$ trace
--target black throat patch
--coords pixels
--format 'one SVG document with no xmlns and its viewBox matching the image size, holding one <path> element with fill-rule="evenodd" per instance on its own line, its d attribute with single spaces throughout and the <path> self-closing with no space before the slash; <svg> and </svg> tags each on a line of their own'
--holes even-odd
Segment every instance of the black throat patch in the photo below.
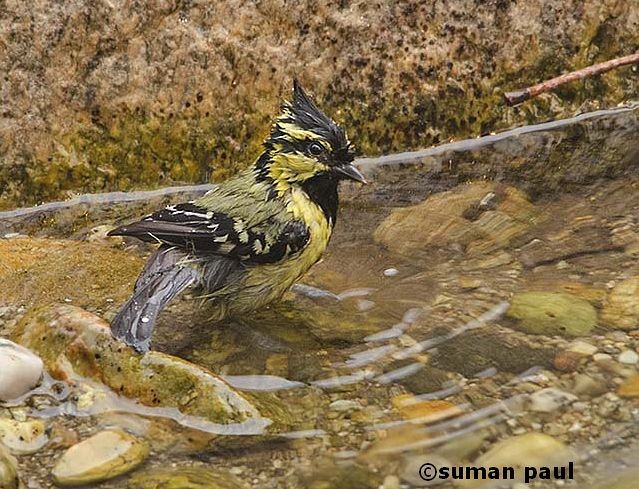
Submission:
<svg viewBox="0 0 639 489">
<path fill-rule="evenodd" d="M 326 218 L 334 225 L 336 221 L 338 206 L 338 180 L 333 176 L 329 174 L 321 174 L 307 180 L 302 183 L 301 187 L 307 194 L 311 200 L 321 208 Z"/>
</svg>

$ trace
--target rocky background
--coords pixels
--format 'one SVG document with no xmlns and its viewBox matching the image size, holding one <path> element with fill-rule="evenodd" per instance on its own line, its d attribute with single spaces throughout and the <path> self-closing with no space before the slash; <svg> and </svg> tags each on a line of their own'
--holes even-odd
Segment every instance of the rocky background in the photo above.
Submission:
<svg viewBox="0 0 639 489">
<path fill-rule="evenodd" d="M 268 0 L 254 2 L 178 0 L 140 1 L 118 0 L 21 1 L 1 0 L 0 5 L 0 60 L 2 109 L 0 116 L 0 209 L 66 197 L 69 193 L 152 187 L 177 182 L 197 182 L 222 179 L 252 160 L 279 104 L 296 76 L 320 101 L 323 107 L 346 125 L 361 153 L 369 155 L 423 147 L 453 138 L 475 135 L 515 125 L 555 118 L 598 106 L 612 106 L 636 96 L 639 80 L 637 69 L 629 67 L 569 86 L 516 108 L 507 108 L 502 101 L 502 92 L 639 50 L 639 4 L 622 0 L 474 0 L 401 1 L 379 0 L 302 1 Z"/>
</svg>

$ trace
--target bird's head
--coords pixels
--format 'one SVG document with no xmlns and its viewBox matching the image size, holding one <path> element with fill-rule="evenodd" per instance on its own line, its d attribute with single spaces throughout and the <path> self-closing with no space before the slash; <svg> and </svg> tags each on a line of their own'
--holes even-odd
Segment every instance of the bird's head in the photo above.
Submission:
<svg viewBox="0 0 639 489">
<path fill-rule="evenodd" d="M 323 176 L 333 180 L 349 179 L 365 183 L 365 179 L 353 164 L 354 152 L 343 128 L 337 124 L 322 112 L 305 92 L 297 81 L 294 81 L 293 100 L 284 103 L 281 115 L 277 118 L 265 143 L 265 152 L 258 162 L 261 173 L 274 181 L 278 190 L 284 190 L 294 184 L 303 184 L 313 178 Z"/>
</svg>

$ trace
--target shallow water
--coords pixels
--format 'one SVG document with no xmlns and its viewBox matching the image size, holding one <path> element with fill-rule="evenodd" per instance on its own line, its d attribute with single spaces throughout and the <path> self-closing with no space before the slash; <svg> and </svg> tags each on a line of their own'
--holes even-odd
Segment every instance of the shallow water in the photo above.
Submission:
<svg viewBox="0 0 639 489">
<path fill-rule="evenodd" d="M 326 257 L 280 303 L 250 317 L 214 325 L 207 318 L 206 308 L 188 297 L 174 303 L 162 317 L 155 338 L 155 348 L 207 367 L 243 393 L 271 393 L 288 408 L 287 420 L 271 428 L 253 427 L 239 436 L 168 409 L 147 408 L 109 393 L 89 410 L 78 410 L 76 400 L 58 394 L 42 407 L 26 400 L 29 415 L 54 419 L 83 435 L 105 426 L 122 426 L 149 438 L 154 450 L 146 467 L 195 466 L 226 468 L 252 487 L 322 488 L 417 487 L 421 482 L 416 471 L 424 461 L 446 459 L 451 466 L 471 462 L 497 442 L 528 432 L 543 432 L 575 449 L 577 488 L 594 479 L 612 477 L 624 466 L 637 467 L 635 436 L 639 411 L 635 399 L 618 395 L 620 385 L 637 375 L 637 365 L 617 361 L 619 353 L 639 348 L 638 330 L 609 327 L 602 319 L 610 294 L 622 281 L 639 275 L 639 228 L 639 106 L 631 105 L 413 153 L 359 161 L 360 167 L 375 182 L 367 188 L 346 187 L 335 234 Z M 68 203 L 0 213 L 0 234 L 16 240 L 23 234 L 84 240 L 96 235 L 91 230 L 141 214 L 158 205 L 203 192 L 200 186 L 163 192 L 79 198 Z M 576 339 L 562 335 L 539 335 L 520 330 L 506 312 L 515 295 L 529 290 L 569 294 L 593 306 L 598 318 L 595 328 L 581 337 L 610 358 L 562 356 Z M 393 210 L 425 201 L 443 197 L 440 206 L 427 207 L 422 220 L 427 235 L 417 238 L 398 225 L 382 238 L 375 231 Z M 54 447 L 20 459 L 35 487 L 48 487 L 47 470 L 61 450 Z M 533 403 L 537 392 L 552 387 L 568 394 L 569 400 L 542 411 Z M 598 379 L 604 390 L 596 393 L 572 393 L 579 374 Z M 114 314 L 118 303 L 91 304 L 107 318 Z M 150 248 L 129 243 L 129 252 L 143 256 Z M 103 487 L 125 487 L 124 478 Z M 139 427 L 149 420 L 157 424 L 152 430 Z M 485 184 L 495 177 L 504 183 Z M 555 487 L 552 481 L 535 487 Z M 213 441 L 203 435 L 219 434 Z"/>
</svg>

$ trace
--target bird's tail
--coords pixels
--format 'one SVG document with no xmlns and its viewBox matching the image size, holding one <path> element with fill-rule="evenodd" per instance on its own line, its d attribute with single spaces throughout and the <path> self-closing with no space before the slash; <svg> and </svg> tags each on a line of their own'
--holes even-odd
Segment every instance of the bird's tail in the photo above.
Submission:
<svg viewBox="0 0 639 489">
<path fill-rule="evenodd" d="M 186 288 L 198 282 L 199 274 L 195 269 L 179 265 L 179 261 L 184 258 L 183 254 L 177 250 L 167 247 L 161 247 L 148 261 L 136 284 L 133 295 L 123 306 L 111 323 L 111 331 L 113 336 L 131 346 L 141 353 L 149 350 L 151 338 L 157 317 L 166 304 Z"/>
</svg>

